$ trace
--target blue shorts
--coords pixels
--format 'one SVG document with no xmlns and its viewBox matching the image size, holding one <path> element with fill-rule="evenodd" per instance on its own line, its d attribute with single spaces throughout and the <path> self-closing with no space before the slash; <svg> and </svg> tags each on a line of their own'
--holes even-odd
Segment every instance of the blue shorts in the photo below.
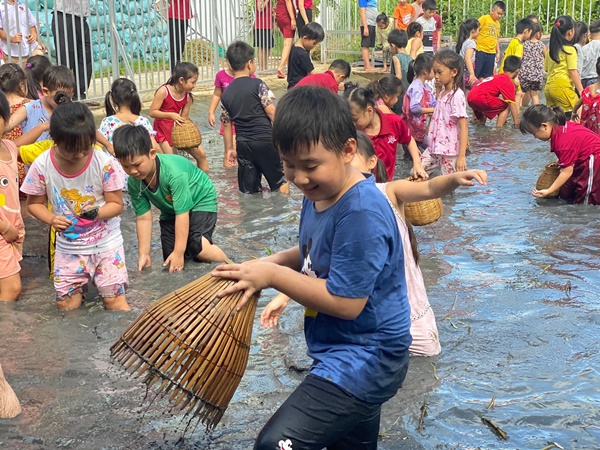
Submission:
<svg viewBox="0 0 600 450">
<path fill-rule="evenodd" d="M 494 75 L 494 71 L 496 64 L 496 53 L 492 54 L 479 51 L 476 51 L 475 60 L 475 74 L 477 78 L 486 78 Z"/>
</svg>

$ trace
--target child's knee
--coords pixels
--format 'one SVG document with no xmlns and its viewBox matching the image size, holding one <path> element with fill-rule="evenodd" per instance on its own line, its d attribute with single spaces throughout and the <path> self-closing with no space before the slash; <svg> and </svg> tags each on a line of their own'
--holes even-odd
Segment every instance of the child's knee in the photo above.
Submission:
<svg viewBox="0 0 600 450">
<path fill-rule="evenodd" d="M 0 280 L 0 301 L 16 301 L 21 293 L 22 287 L 21 280 L 19 274 Z"/>
<path fill-rule="evenodd" d="M 106 310 L 110 310 L 117 311 L 115 310 L 127 311 L 131 310 L 126 300 L 125 295 L 121 295 L 114 297 L 102 297 L 102 301 L 104 306 Z"/>
</svg>

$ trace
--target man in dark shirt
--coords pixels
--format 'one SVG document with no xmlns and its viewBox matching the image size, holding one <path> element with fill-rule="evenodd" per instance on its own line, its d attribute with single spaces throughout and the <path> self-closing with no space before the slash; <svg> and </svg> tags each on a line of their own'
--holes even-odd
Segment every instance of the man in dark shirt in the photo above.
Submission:
<svg viewBox="0 0 600 450">
<path fill-rule="evenodd" d="M 314 21 L 302 28 L 302 37 L 296 41 L 291 50 L 288 65 L 288 72 L 287 76 L 288 84 L 288 89 L 293 88 L 300 80 L 313 72 L 314 66 L 310 57 L 310 51 L 315 48 L 317 44 L 321 42 L 324 38 L 324 30 L 319 24 Z"/>
</svg>

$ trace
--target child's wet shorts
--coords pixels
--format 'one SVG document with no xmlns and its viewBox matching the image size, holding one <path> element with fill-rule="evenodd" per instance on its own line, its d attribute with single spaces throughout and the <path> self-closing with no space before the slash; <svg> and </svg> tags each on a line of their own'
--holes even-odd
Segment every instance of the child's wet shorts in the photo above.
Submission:
<svg viewBox="0 0 600 450">
<path fill-rule="evenodd" d="M 508 103 L 497 97 L 493 97 L 489 96 L 484 99 L 480 99 L 473 99 L 469 101 L 469 105 L 473 110 L 476 117 L 480 119 L 484 116 L 491 120 L 497 116 L 501 113 L 508 107 Z"/>
<path fill-rule="evenodd" d="M 237 140 L 238 174 L 238 185 L 241 192 L 250 194 L 257 193 L 262 191 L 261 178 L 264 175 L 269 185 L 271 191 L 277 191 L 286 181 L 284 177 L 280 156 L 270 141 L 257 141 L 251 142 Z"/>
<path fill-rule="evenodd" d="M 185 259 L 196 259 L 197 255 L 202 251 L 202 237 L 206 238 L 212 245 L 212 236 L 217 220 L 217 212 L 190 211 L 189 216 L 189 228 L 187 244 L 184 256 Z M 162 247 L 163 259 L 166 260 L 174 250 L 175 246 L 175 219 L 159 220 L 161 234 L 160 238 Z"/>
<path fill-rule="evenodd" d="M 88 282 L 92 280 L 102 298 L 117 297 L 126 293 L 129 281 L 125 261 L 125 256 L 123 244 L 114 249 L 91 255 L 81 255 L 67 254 L 56 251 L 54 258 L 54 283 L 58 301 L 86 291 Z"/>
<path fill-rule="evenodd" d="M 364 26 L 360 26 L 361 40 L 361 47 L 365 48 L 367 47 L 371 48 L 375 47 L 376 37 L 376 27 L 371 25 L 368 25 L 369 36 L 365 37 L 363 33 L 364 33 Z"/>
<path fill-rule="evenodd" d="M 487 53 L 480 51 L 476 51 L 475 56 L 475 75 L 479 78 L 486 78 L 494 75 L 494 70 L 496 66 L 496 53 Z"/>
<path fill-rule="evenodd" d="M 0 279 L 9 277 L 19 273 L 21 269 L 19 262 L 22 258 L 21 252 L 22 244 L 17 245 L 12 243 L 8 243 L 3 237 L 0 240 Z"/>
<path fill-rule="evenodd" d="M 523 92 L 536 91 L 540 91 L 542 87 L 542 81 L 535 81 L 520 79 L 520 83 L 521 89 Z"/>
</svg>

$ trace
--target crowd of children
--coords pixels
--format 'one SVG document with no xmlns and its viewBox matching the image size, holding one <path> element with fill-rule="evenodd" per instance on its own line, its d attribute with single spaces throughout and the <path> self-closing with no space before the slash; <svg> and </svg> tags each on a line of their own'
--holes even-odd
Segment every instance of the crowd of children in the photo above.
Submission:
<svg viewBox="0 0 600 450">
<path fill-rule="evenodd" d="M 298 245 L 258 261 L 218 266 L 212 275 L 237 281 L 222 294 L 245 291 L 240 307 L 256 291 L 270 286 L 281 292 L 260 315 L 264 326 L 274 326 L 291 297 L 306 308 L 305 330 L 310 355 L 315 361 L 309 375 L 260 432 L 255 448 L 275 448 L 282 438 L 321 447 L 352 448 L 359 439 L 364 448 L 376 448 L 381 405 L 395 394 L 406 375 L 409 353 L 428 356 L 441 352 L 435 317 L 425 291 L 414 234 L 404 214 L 404 204 L 439 197 L 460 187 L 487 183 L 485 171 L 468 169 L 467 157 L 469 145 L 467 105 L 473 110 L 473 122 L 483 125 L 496 117 L 496 127 L 504 127 L 510 112 L 515 127 L 549 143 L 563 170 L 549 189 L 533 190 L 534 197 L 545 197 L 557 189 L 568 202 L 600 204 L 600 22 L 579 25 L 569 16 L 559 16 L 551 25 L 548 50 L 542 42 L 542 30 L 534 15 L 517 21 L 514 38 L 502 56 L 499 41 L 500 21 L 507 7 L 497 0 L 488 15 L 462 22 L 455 49 L 442 49 L 435 0 L 400 1 L 391 19 L 386 13 L 374 14 L 372 0 L 360 0 L 362 45 L 368 51 L 376 37 L 387 40 L 390 73 L 364 87 L 345 82 L 352 70 L 347 62 L 335 59 L 324 74 L 316 74 L 308 52 L 324 39 L 324 29 L 311 19 L 312 2 L 303 2 L 297 18 L 288 18 L 293 28 L 301 21 L 297 42 L 290 45 L 287 78 L 289 91 L 278 103 L 266 83 L 256 76 L 255 49 L 239 40 L 226 49 L 227 68 L 218 73 L 208 115 L 209 125 L 216 126 L 219 105 L 225 166 L 236 166 L 239 191 L 249 194 L 261 192 L 263 175 L 271 190 L 287 194 L 291 182 L 304 194 Z M 142 116 L 140 98 L 132 80 L 116 79 L 105 97 L 106 116 L 97 130 L 89 108 L 71 101 L 76 86 L 71 70 L 33 57 L 22 70 L 18 64 L 5 64 L 0 71 L 0 177 L 7 180 L 0 220 L 0 300 L 17 300 L 21 292 L 20 267 L 25 232 L 18 194 L 25 194 L 28 213 L 51 228 L 52 273 L 58 309 L 79 308 L 91 281 L 108 310 L 129 310 L 126 295 L 129 282 L 120 227 L 121 212 L 129 205 L 135 213 L 138 248 L 137 270 L 151 266 L 152 206 L 158 208 L 163 264 L 170 272 L 183 270 L 186 260 L 221 262 L 227 260 L 225 252 L 212 241 L 218 214 L 218 195 L 209 177 L 206 155 L 201 146 L 185 149 L 196 162 L 174 153 L 172 132 L 189 117 L 199 68 L 188 62 L 176 63 L 170 79 L 156 90 L 149 112 L 155 123 Z M 399 144 L 413 161 L 412 175 L 428 180 L 418 184 L 394 179 Z M 288 14 L 288 1 L 277 1 L 278 15 Z M 541 105 L 538 93 L 543 87 L 546 105 Z"/>
</svg>

